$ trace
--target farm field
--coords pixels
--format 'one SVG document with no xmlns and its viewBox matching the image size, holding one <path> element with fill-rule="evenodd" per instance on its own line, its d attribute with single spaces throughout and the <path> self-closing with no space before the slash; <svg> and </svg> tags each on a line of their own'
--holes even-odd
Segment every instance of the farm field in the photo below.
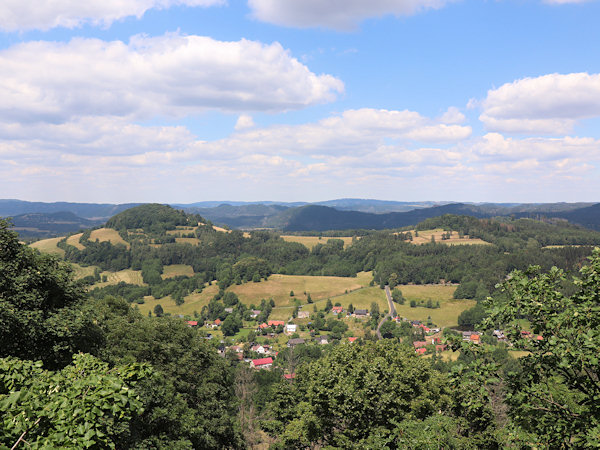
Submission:
<svg viewBox="0 0 600 450">
<path fill-rule="evenodd" d="M 344 241 L 344 247 L 346 248 L 352 244 L 352 237 L 330 237 L 308 236 L 282 235 L 281 237 L 288 242 L 296 242 L 301 244 L 305 246 L 310 249 L 314 247 L 318 244 L 326 244 L 328 239 L 340 239 Z"/>
<path fill-rule="evenodd" d="M 406 300 L 404 305 L 395 304 L 396 309 L 399 316 L 414 320 L 426 321 L 429 316 L 436 325 L 440 327 L 449 327 L 458 325 L 458 317 L 463 311 L 472 307 L 477 303 L 473 300 L 453 299 L 452 296 L 456 287 L 451 285 L 402 285 L 397 287 L 402 291 L 403 295 Z M 430 300 L 434 303 L 440 301 L 440 308 L 410 307 L 410 300 Z"/>
<path fill-rule="evenodd" d="M 199 241 L 197 238 L 177 237 L 175 239 L 176 244 L 177 243 L 186 244 L 190 244 L 194 246 L 198 246 L 199 245 Z"/>
<path fill-rule="evenodd" d="M 64 239 L 64 237 L 56 237 L 58 238 L 53 238 L 41 240 L 30 244 L 30 247 L 34 248 L 38 250 L 43 253 L 53 254 L 64 258 L 65 251 L 57 246 L 58 242 Z"/>
<path fill-rule="evenodd" d="M 99 242 L 103 242 L 108 241 L 115 245 L 120 244 L 125 245 L 128 249 L 131 245 L 125 241 L 118 233 L 116 230 L 108 228 L 99 228 L 101 229 L 93 230 L 91 233 L 89 240 L 92 241 L 98 240 Z"/>
<path fill-rule="evenodd" d="M 170 265 L 163 266 L 163 272 L 161 276 L 163 280 L 169 278 L 180 276 L 184 276 L 193 277 L 194 273 L 192 266 L 188 265 L 180 264 Z"/>
<path fill-rule="evenodd" d="M 87 276 L 94 275 L 95 270 L 98 266 L 87 266 L 85 267 L 75 263 L 70 263 L 73 268 L 74 277 L 75 279 L 79 279 L 83 278 Z"/>
<path fill-rule="evenodd" d="M 124 282 L 130 284 L 140 285 L 145 285 L 142 278 L 141 271 L 137 271 L 130 269 L 127 269 L 116 272 L 112 272 L 108 271 L 101 272 L 101 277 L 107 276 L 107 281 L 94 284 L 91 288 L 102 287 L 118 284 L 120 282 Z"/>
<path fill-rule="evenodd" d="M 145 297 L 145 303 L 137 305 L 141 313 L 147 315 L 148 311 L 152 311 L 157 304 L 161 304 L 165 313 L 189 315 L 193 315 L 194 311 L 201 312 L 203 306 L 207 305 L 212 298 L 217 294 L 219 289 L 217 285 L 213 283 L 213 285 L 205 287 L 201 293 L 194 293 L 189 295 L 184 298 L 185 302 L 181 306 L 177 306 L 174 300 L 169 296 L 159 299 L 155 299 L 152 297 Z"/>
<path fill-rule="evenodd" d="M 78 249 L 79 250 L 85 250 L 85 246 L 80 243 L 79 241 L 83 233 L 79 233 L 68 237 L 66 240 L 66 243 Z"/>
<path fill-rule="evenodd" d="M 346 310 L 351 303 L 355 309 L 371 309 L 371 305 L 374 301 L 378 303 L 381 313 L 389 309 L 388 303 L 386 298 L 385 291 L 376 286 L 371 287 L 367 287 L 342 295 L 334 297 L 330 297 L 333 304 L 340 303 Z M 326 299 L 315 302 L 317 308 L 322 309 L 325 305 Z"/>
<path fill-rule="evenodd" d="M 343 294 L 347 291 L 352 291 L 368 285 L 372 277 L 370 273 L 361 272 L 356 278 L 324 276 L 303 276 L 275 274 L 270 276 L 268 280 L 257 283 L 251 282 L 233 286 L 227 289 L 237 294 L 241 301 L 248 305 L 252 303 L 258 304 L 263 299 L 274 298 L 276 307 L 289 306 L 295 306 L 294 300 L 298 299 L 302 304 L 307 304 L 307 296 L 303 292 L 310 293 L 313 302 Z M 290 297 L 290 291 L 294 291 L 295 297 Z"/>
<path fill-rule="evenodd" d="M 466 234 L 463 238 L 459 238 L 459 232 L 453 231 L 450 239 L 442 240 L 442 235 L 446 232 L 442 229 L 435 229 L 431 230 L 426 230 L 418 231 L 419 236 L 415 236 L 415 230 L 410 230 L 413 236 L 412 244 L 421 244 L 430 243 L 433 235 L 436 243 L 441 243 L 449 245 L 493 245 L 481 239 L 470 239 Z"/>
</svg>

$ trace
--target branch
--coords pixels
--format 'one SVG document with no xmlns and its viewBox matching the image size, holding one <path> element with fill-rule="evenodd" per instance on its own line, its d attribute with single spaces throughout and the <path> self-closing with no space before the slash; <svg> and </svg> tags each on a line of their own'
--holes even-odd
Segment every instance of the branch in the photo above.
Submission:
<svg viewBox="0 0 600 450">
<path fill-rule="evenodd" d="M 34 427 L 40 422 L 41 418 L 38 418 L 35 423 L 21 434 L 21 435 L 15 443 L 11 448 L 10 450 L 13 450 L 18 446 L 20 442 L 24 440 L 25 435 Z"/>
</svg>

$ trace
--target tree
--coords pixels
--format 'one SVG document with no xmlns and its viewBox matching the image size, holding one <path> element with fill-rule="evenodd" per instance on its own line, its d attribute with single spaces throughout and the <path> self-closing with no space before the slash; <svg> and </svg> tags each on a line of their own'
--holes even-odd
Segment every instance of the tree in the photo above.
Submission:
<svg viewBox="0 0 600 450">
<path fill-rule="evenodd" d="M 85 297 L 83 287 L 73 280 L 71 267 L 52 256 L 42 255 L 19 242 L 17 234 L 11 231 L 7 221 L 0 219 L 0 357 L 12 356 L 32 360 L 42 360 L 47 368 L 51 369 L 63 367 L 70 363 L 73 354 L 79 351 L 95 352 L 101 343 L 101 337 L 98 333 L 92 317 L 82 314 L 81 310 Z"/>
<path fill-rule="evenodd" d="M 242 326 L 242 321 L 233 314 L 229 314 L 222 323 L 221 328 L 222 331 L 225 336 L 233 336 L 239 331 Z"/>
<path fill-rule="evenodd" d="M 396 288 L 393 288 L 391 293 L 393 301 L 399 304 L 403 305 L 405 300 L 404 299 L 403 295 L 400 289 Z"/>
<path fill-rule="evenodd" d="M 588 264 L 580 270 L 581 277 L 573 279 L 577 290 L 571 295 L 564 294 L 562 287 L 566 279 L 565 272 L 554 267 L 547 273 L 541 273 L 539 266 L 533 266 L 524 272 L 516 271 L 501 286 L 501 291 L 505 294 L 490 301 L 490 315 L 483 324 L 490 329 L 502 325 L 506 335 L 516 348 L 529 352 L 528 356 L 520 359 L 522 371 L 508 374 L 505 379 L 508 388 L 507 402 L 510 407 L 509 414 L 517 425 L 535 437 L 531 439 L 543 446 L 586 447 L 597 447 L 600 443 L 600 368 L 597 350 L 600 346 L 600 249 L 595 248 Z M 519 319 L 524 316 L 529 320 L 534 335 L 542 338 L 526 339 L 522 337 Z"/>
<path fill-rule="evenodd" d="M 446 409 L 445 384 L 440 374 L 433 371 L 427 361 L 417 356 L 407 347 L 386 340 L 375 342 L 368 342 L 363 346 L 339 345 L 316 361 L 297 367 L 295 383 L 282 386 L 274 392 L 274 399 L 267 409 L 271 417 L 266 425 L 278 435 L 279 448 L 311 448 L 315 446 L 335 448 L 386 448 L 379 439 L 385 439 L 389 444 L 388 448 L 399 448 L 394 444 L 403 434 L 397 427 L 407 421 L 435 416 Z"/>
<path fill-rule="evenodd" d="M 0 445 L 15 448 L 22 442 L 26 442 L 27 448 L 113 448 L 128 433 L 127 424 L 136 416 L 142 413 L 142 403 L 134 389 L 138 381 L 148 377 L 151 373 L 149 366 L 137 364 L 112 367 L 87 354 L 77 354 L 72 364 L 57 372 L 44 371 L 41 362 L 24 361 L 16 358 L 0 358 L 0 409 L 2 413 L 0 420 Z"/>
<path fill-rule="evenodd" d="M 157 304 L 154 308 L 154 314 L 158 317 L 162 317 L 164 313 L 164 312 L 163 308 L 161 304 Z"/>
<path fill-rule="evenodd" d="M 327 313 L 328 312 L 333 308 L 333 305 L 330 298 L 328 298 L 326 302 L 326 304 L 324 309 Z"/>
</svg>

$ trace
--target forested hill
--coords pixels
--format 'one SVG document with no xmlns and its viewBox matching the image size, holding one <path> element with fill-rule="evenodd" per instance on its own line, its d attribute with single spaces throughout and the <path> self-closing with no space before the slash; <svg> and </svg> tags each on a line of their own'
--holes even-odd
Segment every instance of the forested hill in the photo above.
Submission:
<svg viewBox="0 0 600 450">
<path fill-rule="evenodd" d="M 68 233 L 82 229 L 89 228 L 99 225 L 102 221 L 84 219 L 70 212 L 59 212 L 55 213 L 31 213 L 18 215 L 12 218 L 11 222 L 14 226 L 15 231 L 19 232 L 21 237 L 45 237 L 68 234 Z"/>
<path fill-rule="evenodd" d="M 398 212 L 383 214 L 376 214 L 353 211 L 340 211 L 330 207 L 311 205 L 288 211 L 282 221 L 282 229 L 286 231 L 304 231 L 313 230 L 317 231 L 349 229 L 371 229 L 378 230 L 396 228 L 414 225 L 426 219 L 446 214 L 467 215 L 481 218 L 490 216 L 477 206 L 458 203 L 403 212 Z"/>
<path fill-rule="evenodd" d="M 575 223 L 590 229 L 600 230 L 600 204 L 596 204 L 591 206 L 570 211 L 557 213 L 556 216 L 566 219 L 571 223 Z"/>
</svg>

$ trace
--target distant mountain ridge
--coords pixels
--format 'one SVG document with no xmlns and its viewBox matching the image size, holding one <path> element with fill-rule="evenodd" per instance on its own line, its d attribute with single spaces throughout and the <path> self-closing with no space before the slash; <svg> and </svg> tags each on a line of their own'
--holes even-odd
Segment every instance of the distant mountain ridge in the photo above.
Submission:
<svg viewBox="0 0 600 450">
<path fill-rule="evenodd" d="M 91 220 L 79 217 L 72 213 L 63 211 L 55 213 L 30 213 L 13 216 L 11 220 L 14 226 L 14 230 L 18 232 L 23 237 L 48 237 L 66 234 L 83 229 L 90 228 L 100 225 L 103 221 Z"/>
<path fill-rule="evenodd" d="M 299 202 L 286 203 L 270 202 L 199 202 L 191 204 L 171 204 L 175 208 L 200 215 L 216 224 L 242 229 L 271 228 L 286 231 L 318 231 L 348 229 L 375 229 L 396 228 L 414 225 L 426 219 L 446 214 L 468 215 L 480 218 L 499 216 L 527 217 L 536 219 L 557 218 L 600 231 L 600 204 L 588 203 L 545 203 L 537 204 L 501 203 L 459 203 L 426 201 L 420 202 L 406 202 L 360 199 L 337 199 L 310 204 Z M 28 202 L 16 200 L 0 200 L 0 216 L 19 216 L 33 213 L 50 215 L 44 217 L 19 218 L 19 228 L 25 233 L 44 233 L 57 235 L 66 230 L 75 231 L 102 223 L 112 216 L 142 204 L 137 203 L 121 204 L 103 204 L 58 202 L 54 203 Z M 61 224 L 61 218 L 50 216 L 60 212 L 67 212 L 76 216 L 65 221 L 69 224 Z"/>
<path fill-rule="evenodd" d="M 94 220 L 106 220 L 118 213 L 132 207 L 140 205 L 140 203 L 118 204 L 77 203 L 67 202 L 54 202 L 50 203 L 40 202 L 33 202 L 11 199 L 0 199 L 0 217 L 12 217 L 23 214 L 34 213 L 47 213 L 70 212 L 82 218 Z"/>
</svg>

